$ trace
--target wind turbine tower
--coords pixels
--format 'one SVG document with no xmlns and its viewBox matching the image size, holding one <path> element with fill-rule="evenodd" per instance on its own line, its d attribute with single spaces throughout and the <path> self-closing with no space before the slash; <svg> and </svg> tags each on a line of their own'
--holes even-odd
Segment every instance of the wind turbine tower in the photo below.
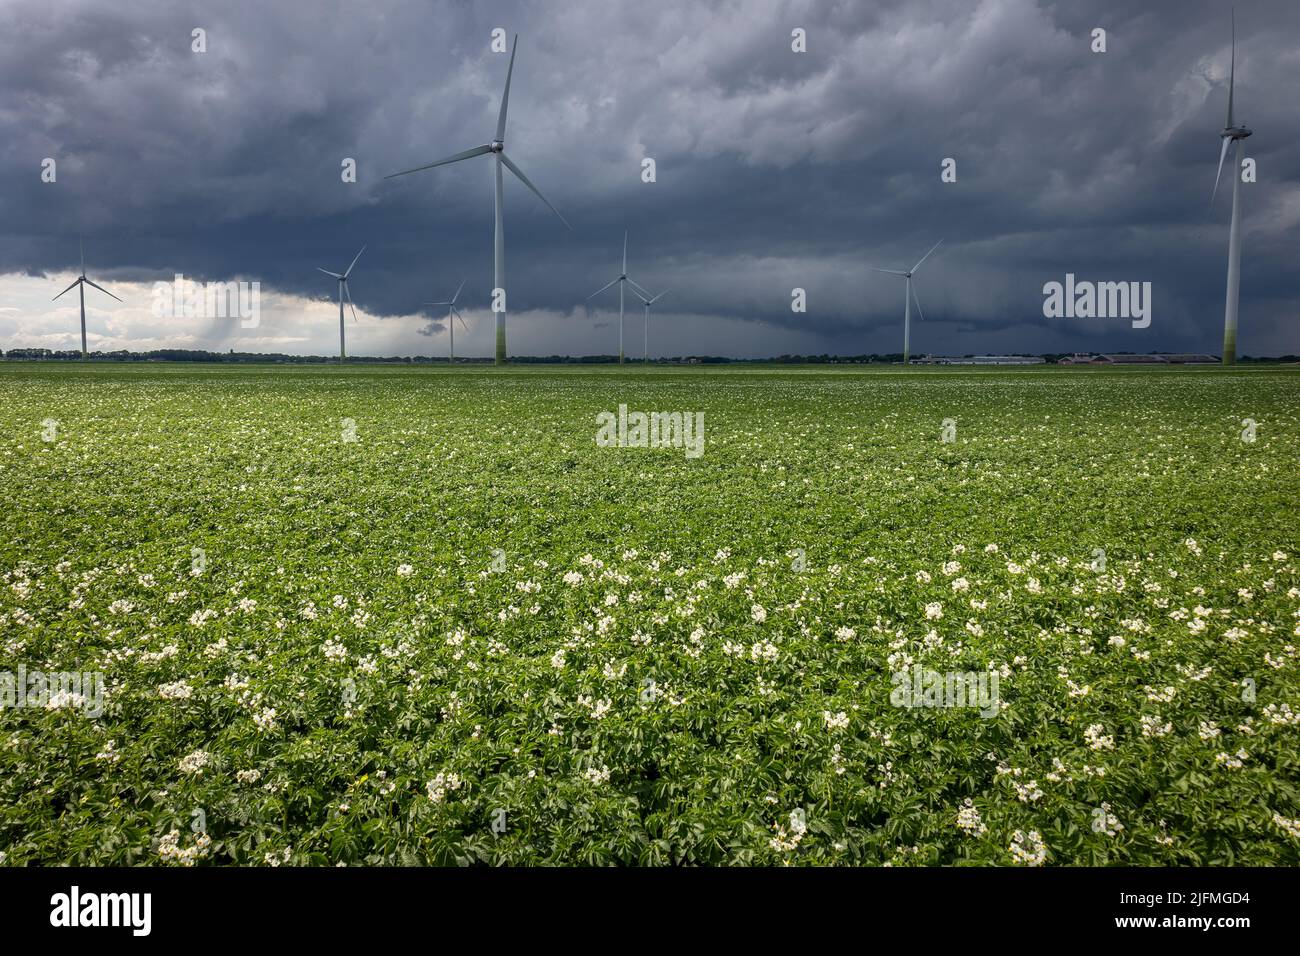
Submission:
<svg viewBox="0 0 1300 956">
<path fill-rule="evenodd" d="M 448 326 L 450 338 L 449 353 L 449 364 L 454 364 L 454 321 L 459 318 L 464 329 L 466 327 L 462 316 L 456 306 L 457 299 L 467 280 L 463 280 L 450 301 L 425 303 L 429 306 L 444 306 L 448 308 Z"/>
<path fill-rule="evenodd" d="M 1234 123 L 1235 43 L 1235 11 L 1233 12 L 1232 45 L 1227 122 L 1220 134 L 1222 142 L 1219 165 L 1211 201 L 1213 205 L 1228 149 L 1234 147 L 1232 206 L 1230 224 L 1222 365 L 1236 365 L 1236 347 L 1238 315 L 1241 245 L 1240 214 L 1241 154 L 1244 140 L 1253 134 L 1251 129 Z"/>
<path fill-rule="evenodd" d="M 624 339 L 624 321 L 625 305 L 624 298 L 625 294 L 624 285 L 630 285 L 636 294 L 643 299 L 651 295 L 627 275 L 627 245 L 628 235 L 625 229 L 623 249 L 622 269 L 619 276 L 588 297 L 588 301 L 618 283 L 620 296 L 619 331 L 619 364 L 623 364 L 625 360 Z"/>
<path fill-rule="evenodd" d="M 903 357 L 903 364 L 908 365 L 910 358 L 910 307 L 912 300 L 916 301 L 919 315 L 924 318 L 919 301 L 913 286 L 913 277 L 923 263 L 938 247 L 943 241 L 942 239 L 909 270 L 901 271 L 873 268 L 873 271 L 889 274 L 905 278 L 904 340 Z"/>
<path fill-rule="evenodd" d="M 338 282 L 339 322 L 340 342 L 340 362 L 345 361 L 346 355 L 345 348 L 344 299 L 345 295 L 352 310 L 354 321 L 357 321 L 355 307 L 352 301 L 348 284 L 350 273 L 367 246 L 363 246 L 347 269 L 342 275 L 317 267 L 319 271 L 335 278 Z"/>
<path fill-rule="evenodd" d="M 122 300 L 87 278 L 84 263 L 84 241 L 79 240 L 81 260 L 81 268 L 79 277 L 68 287 L 54 297 L 53 302 L 74 287 L 79 286 L 80 308 L 81 353 L 83 361 L 88 358 L 87 346 L 85 304 L 84 287 L 88 284 L 120 302 Z"/>
<path fill-rule="evenodd" d="M 494 275 L 495 281 L 494 306 L 496 310 L 496 364 L 501 365 L 507 362 L 506 337 L 505 257 L 503 223 L 503 166 L 508 169 L 570 228 L 568 222 L 512 160 L 504 152 L 505 131 L 510 88 L 518 38 L 516 34 L 513 43 L 504 92 L 502 97 L 494 139 L 490 143 L 475 147 L 423 166 L 388 175 L 386 179 L 457 162 L 481 155 L 492 155 L 494 168 L 495 221 L 494 242 Z M 502 296 L 498 309 L 496 294 Z"/>
</svg>

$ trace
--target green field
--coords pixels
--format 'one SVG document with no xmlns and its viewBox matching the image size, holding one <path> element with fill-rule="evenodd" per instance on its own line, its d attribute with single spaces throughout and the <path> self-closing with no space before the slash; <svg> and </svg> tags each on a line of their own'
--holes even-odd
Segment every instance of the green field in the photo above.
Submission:
<svg viewBox="0 0 1300 956">
<path fill-rule="evenodd" d="M 75 697 L 0 709 L 0 858 L 3 864 L 994 864 L 1297 864 L 1300 859 L 1300 376 L 1296 369 L 1068 369 L 199 367 L 0 363 L 0 671 L 102 673 L 102 714 Z M 597 414 L 623 404 L 634 410 L 704 412 L 705 452 L 596 446 Z M 910 668 L 998 676 L 994 708 L 896 706 L 893 674 Z"/>
</svg>

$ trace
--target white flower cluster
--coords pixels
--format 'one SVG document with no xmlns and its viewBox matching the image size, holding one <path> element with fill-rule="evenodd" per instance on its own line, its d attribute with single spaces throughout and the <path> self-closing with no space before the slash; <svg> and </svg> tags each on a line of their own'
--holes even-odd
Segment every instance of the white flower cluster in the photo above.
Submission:
<svg viewBox="0 0 1300 956">
<path fill-rule="evenodd" d="M 170 700 L 180 700 L 189 699 L 193 694 L 193 689 L 189 683 L 183 679 L 174 682 L 161 685 L 158 688 L 158 693 L 163 699 Z"/>
<path fill-rule="evenodd" d="M 1287 703 L 1267 705 L 1264 709 L 1264 713 L 1271 724 L 1283 726 L 1295 726 L 1300 724 L 1300 712 L 1294 712 Z"/>
<path fill-rule="evenodd" d="M 203 769 L 208 765 L 211 756 L 205 751 L 201 750 L 197 750 L 180 759 L 179 766 L 180 771 L 184 773 L 197 775 L 202 773 Z"/>
<path fill-rule="evenodd" d="M 1018 799 L 1023 803 L 1032 803 L 1042 798 L 1044 794 L 1035 780 L 1031 780 L 1023 784 L 1018 781 L 1013 780 L 1012 782 L 1017 794 Z"/>
<path fill-rule="evenodd" d="M 1013 835 L 1013 840 L 1009 847 L 1010 852 L 1015 862 L 1034 867 L 1042 866 L 1046 862 L 1047 850 L 1038 831 L 1034 830 L 1026 832 L 1017 829 Z"/>
<path fill-rule="evenodd" d="M 158 850 L 159 857 L 165 861 L 177 863 L 183 866 L 193 866 L 196 861 L 206 856 L 211 844 L 211 838 L 205 833 L 200 833 L 196 838 L 194 844 L 183 849 L 180 845 L 180 832 L 174 829 L 160 839 Z"/>
<path fill-rule="evenodd" d="M 834 713 L 827 710 L 823 712 L 823 718 L 827 729 L 832 730 L 848 728 L 849 723 L 849 719 L 846 713 L 842 711 Z"/>
<path fill-rule="evenodd" d="M 1123 824 L 1111 813 L 1111 807 L 1110 803 L 1103 802 L 1098 810 L 1094 812 L 1094 830 L 1112 837 L 1118 835 L 1124 828 Z"/>
<path fill-rule="evenodd" d="M 1141 720 L 1142 732 L 1143 736 L 1149 738 L 1166 736 L 1172 731 L 1173 727 L 1172 722 L 1167 722 L 1161 723 L 1159 715 L 1142 715 Z"/>
<path fill-rule="evenodd" d="M 797 849 L 807 831 L 806 821 L 801 811 L 796 810 L 791 812 L 789 819 L 790 828 L 788 832 L 785 827 L 776 824 L 772 825 L 775 833 L 769 844 L 772 849 L 789 852 Z"/>
<path fill-rule="evenodd" d="M 436 803 L 443 802 L 448 793 L 460 789 L 462 782 L 461 778 L 455 773 L 445 771 L 437 773 L 436 777 L 425 785 L 429 798 Z"/>
<path fill-rule="evenodd" d="M 966 798 L 962 807 L 958 812 L 956 824 L 959 828 L 968 834 L 975 835 L 983 835 L 987 830 L 979 812 L 974 806 L 971 798 Z"/>
<path fill-rule="evenodd" d="M 106 761 L 110 763 L 117 763 L 120 759 L 120 754 L 116 749 L 116 745 L 115 740 L 109 739 L 104 745 L 102 750 L 96 754 L 96 759 Z"/>
<path fill-rule="evenodd" d="M 1105 734 L 1105 727 L 1101 724 L 1092 724 L 1085 730 L 1084 735 L 1089 747 L 1094 750 L 1114 750 L 1114 737 Z"/>
<path fill-rule="evenodd" d="M 1272 819 L 1275 824 L 1288 833 L 1291 837 L 1300 839 L 1300 819 L 1292 819 L 1286 818 L 1275 812 Z"/>
<path fill-rule="evenodd" d="M 596 720 L 602 720 L 610 710 L 612 706 L 611 700 L 607 698 L 596 700 L 589 696 L 580 695 L 578 698 L 578 705 L 588 709 L 592 718 Z"/>
<path fill-rule="evenodd" d="M 1244 748 L 1238 750 L 1234 756 L 1224 752 L 1217 753 L 1215 759 L 1216 763 L 1231 769 L 1240 769 L 1244 766 L 1244 762 L 1249 758 L 1249 754 Z"/>
</svg>

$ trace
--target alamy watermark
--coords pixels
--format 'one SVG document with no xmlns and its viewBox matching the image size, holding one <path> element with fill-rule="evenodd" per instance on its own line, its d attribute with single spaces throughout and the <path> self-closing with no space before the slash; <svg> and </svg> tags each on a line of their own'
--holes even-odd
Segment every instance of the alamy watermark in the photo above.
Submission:
<svg viewBox="0 0 1300 956">
<path fill-rule="evenodd" d="M 38 670 L 27 671 L 26 665 L 19 664 L 16 673 L 8 671 L 0 672 L 0 709 L 13 708 L 38 708 L 52 710 L 67 708 L 82 709 L 87 717 L 96 718 L 103 714 L 104 689 L 103 674 L 99 672 L 58 672 L 48 673 Z"/>
<path fill-rule="evenodd" d="M 1073 273 L 1066 273 L 1065 282 L 1049 281 L 1043 285 L 1043 315 L 1047 318 L 1130 318 L 1133 329 L 1150 327 L 1152 314 L 1152 283 L 1133 281 L 1108 282 L 1076 281 Z"/>
<path fill-rule="evenodd" d="M 240 318 L 240 328 L 257 328 L 260 323 L 260 281 L 238 281 L 198 283 L 187 279 L 177 272 L 172 283 L 156 282 L 153 289 L 152 315 L 156 318 Z"/>
<path fill-rule="evenodd" d="M 704 412 L 629 412 L 626 404 L 619 404 L 618 413 L 604 411 L 597 414 L 596 422 L 599 427 L 594 440 L 599 447 L 684 448 L 686 458 L 700 458 L 704 449 Z"/>
<path fill-rule="evenodd" d="M 136 937 L 149 936 L 151 931 L 152 895 L 147 892 L 83 892 L 74 883 L 69 891 L 53 894 L 50 899 L 51 911 L 49 918 L 50 926 L 58 928 L 93 927 L 112 927 L 129 928 Z"/>
<path fill-rule="evenodd" d="M 918 664 L 892 673 L 890 701 L 893 706 L 912 708 L 948 708 L 965 707 L 978 709 L 981 717 L 988 719 L 997 715 L 1000 710 L 998 691 L 999 674 L 995 671 L 940 672 L 923 668 Z"/>
</svg>

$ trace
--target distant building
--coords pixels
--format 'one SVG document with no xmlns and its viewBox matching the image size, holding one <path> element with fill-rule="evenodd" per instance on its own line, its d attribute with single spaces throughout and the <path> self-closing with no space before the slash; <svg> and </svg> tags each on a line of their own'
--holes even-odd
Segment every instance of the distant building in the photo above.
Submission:
<svg viewBox="0 0 1300 956">
<path fill-rule="evenodd" d="M 1017 356 L 995 355 L 969 356 L 934 356 L 929 355 L 913 360 L 915 364 L 956 365 L 1032 365 L 1045 363 L 1045 359 L 1039 356 Z"/>
<path fill-rule="evenodd" d="M 1115 353 L 1097 355 L 1092 360 L 1092 364 L 1109 364 L 1113 365 L 1126 364 L 1218 364 L 1219 359 L 1213 355 L 1194 353 L 1164 353 L 1140 354 Z"/>
</svg>

